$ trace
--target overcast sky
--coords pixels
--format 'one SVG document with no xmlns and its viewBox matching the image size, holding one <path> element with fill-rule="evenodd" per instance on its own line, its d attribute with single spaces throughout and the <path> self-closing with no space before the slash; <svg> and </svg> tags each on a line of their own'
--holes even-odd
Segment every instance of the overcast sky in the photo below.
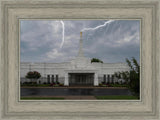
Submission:
<svg viewBox="0 0 160 120">
<path fill-rule="evenodd" d="M 111 21 L 103 20 L 65 20 L 61 21 L 49 20 L 48 21 L 44 20 L 21 20 L 20 33 L 20 46 L 21 62 L 51 62 L 55 63 L 62 62 L 66 62 L 72 59 L 77 56 L 78 52 L 79 43 L 80 35 L 80 31 L 85 30 L 83 33 L 83 43 L 84 53 L 86 57 L 91 58 L 100 58 L 103 62 L 108 63 L 125 62 L 125 59 L 128 58 L 135 57 L 139 62 L 140 48 L 140 20 L 115 20 Z M 63 37 L 63 29 L 64 31 L 64 40 Z M 62 28 L 64 24 L 64 29 Z M 84 29 L 89 28 L 91 29 Z"/>
</svg>

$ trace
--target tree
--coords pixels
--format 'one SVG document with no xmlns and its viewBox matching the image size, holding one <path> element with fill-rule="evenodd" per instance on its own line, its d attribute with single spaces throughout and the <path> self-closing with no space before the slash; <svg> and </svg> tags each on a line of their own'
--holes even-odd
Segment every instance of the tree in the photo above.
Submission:
<svg viewBox="0 0 160 120">
<path fill-rule="evenodd" d="M 126 71 L 118 72 L 115 73 L 115 76 L 120 79 L 121 78 L 125 80 L 129 83 L 129 87 L 135 94 L 139 95 L 140 87 L 140 67 L 137 61 L 133 56 L 131 60 L 126 59 L 126 61 L 129 67 L 130 67 L 130 71 Z"/>
<path fill-rule="evenodd" d="M 140 88 L 140 67 L 137 61 L 133 56 L 132 58 L 132 69 L 130 71 L 130 88 L 137 94 L 139 94 Z"/>
<path fill-rule="evenodd" d="M 93 62 L 98 62 L 102 63 L 104 62 L 97 58 L 92 58 L 91 60 L 91 64 Z"/>
<path fill-rule="evenodd" d="M 121 71 L 123 72 L 115 72 L 114 76 L 119 79 L 123 79 L 127 82 L 125 83 L 129 83 L 130 77 L 130 72 L 126 71 Z"/>
<path fill-rule="evenodd" d="M 33 80 L 36 80 L 40 78 L 41 76 L 39 72 L 35 71 L 29 71 L 26 76 L 26 78 L 31 79 L 31 80 L 33 84 Z"/>
</svg>

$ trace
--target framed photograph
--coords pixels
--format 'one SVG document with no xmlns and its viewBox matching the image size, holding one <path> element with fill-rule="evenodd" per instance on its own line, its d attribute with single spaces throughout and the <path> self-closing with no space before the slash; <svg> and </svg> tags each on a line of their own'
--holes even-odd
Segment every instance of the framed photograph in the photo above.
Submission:
<svg viewBox="0 0 160 120">
<path fill-rule="evenodd" d="M 38 99 L 53 100 L 57 99 L 64 100 L 109 100 L 140 100 L 140 67 L 139 63 L 140 59 L 140 20 L 135 19 L 129 20 L 50 20 L 24 20 L 20 20 L 20 91 L 20 99 L 25 100 L 40 100 Z"/>
<path fill-rule="evenodd" d="M 50 1 L 9 1 L 1 0 L 1 71 L 1 104 L 2 108 L 1 115 L 1 119 L 87 119 L 138 119 L 159 119 L 159 74 L 159 4 L 160 0 L 150 1 L 111 1 L 105 0 L 91 1 L 87 0 L 83 1 L 76 1 L 72 0 L 66 1 L 58 1 L 54 0 Z"/>
</svg>

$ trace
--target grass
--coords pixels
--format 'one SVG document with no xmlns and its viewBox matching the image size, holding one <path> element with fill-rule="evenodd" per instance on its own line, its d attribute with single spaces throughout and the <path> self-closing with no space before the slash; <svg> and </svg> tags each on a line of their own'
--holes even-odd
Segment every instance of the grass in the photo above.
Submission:
<svg viewBox="0 0 160 120">
<path fill-rule="evenodd" d="M 21 100 L 63 100 L 65 98 L 57 97 L 21 97 Z"/>
<path fill-rule="evenodd" d="M 138 96 L 134 96 L 122 95 L 110 95 L 106 96 L 96 96 L 95 95 L 96 99 L 103 100 L 137 100 L 140 98 Z M 21 100 L 63 100 L 66 98 L 58 97 L 21 97 Z"/>
<path fill-rule="evenodd" d="M 95 96 L 97 100 L 98 99 L 103 99 L 116 100 L 127 100 L 131 99 L 134 100 L 138 100 L 140 98 L 138 96 L 134 96 L 122 95 L 110 95 L 106 96 Z"/>
</svg>

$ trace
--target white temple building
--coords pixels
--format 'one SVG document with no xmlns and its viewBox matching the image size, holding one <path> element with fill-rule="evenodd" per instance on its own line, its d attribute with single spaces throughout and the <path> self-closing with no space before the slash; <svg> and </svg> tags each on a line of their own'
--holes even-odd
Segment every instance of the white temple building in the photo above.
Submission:
<svg viewBox="0 0 160 120">
<path fill-rule="evenodd" d="M 91 64 L 91 59 L 84 56 L 83 49 L 83 44 L 82 35 L 82 31 L 80 35 L 79 49 L 78 56 L 74 59 L 68 62 L 58 63 L 41 63 L 21 62 L 20 65 L 20 75 L 21 83 L 27 82 L 31 81 L 29 79 L 25 78 L 26 74 L 30 71 L 36 71 L 40 73 L 41 74 L 41 78 L 37 80 L 37 83 L 41 84 L 42 83 L 52 83 L 56 81 L 57 81 L 64 84 L 65 86 L 76 85 L 89 85 L 98 86 L 102 81 L 111 82 L 117 82 L 118 80 L 112 75 L 116 72 L 123 71 L 128 71 L 130 70 L 129 66 L 125 63 L 108 63 L 92 62 Z"/>
</svg>

